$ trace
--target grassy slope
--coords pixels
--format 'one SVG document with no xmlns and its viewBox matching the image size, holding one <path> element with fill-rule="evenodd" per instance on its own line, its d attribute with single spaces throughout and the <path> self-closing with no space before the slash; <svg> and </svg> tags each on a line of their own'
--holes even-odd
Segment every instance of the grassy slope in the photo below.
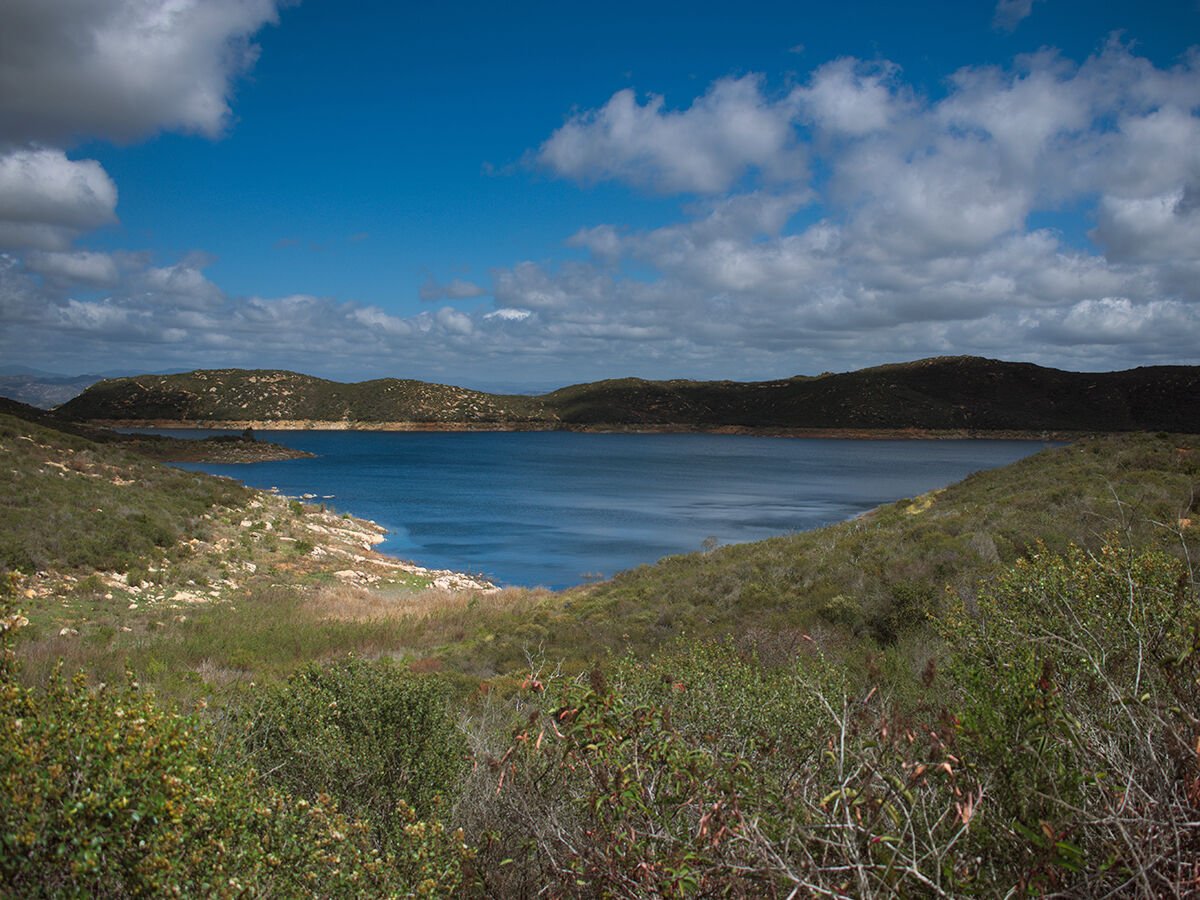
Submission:
<svg viewBox="0 0 1200 900">
<path fill-rule="evenodd" d="M 244 503 L 250 492 L 230 482 L 158 466 L 123 449 L 0 414 L 0 450 L 5 464 L 0 477 L 0 562 L 13 568 L 87 571 L 120 568 L 171 547 L 201 529 L 200 516 L 213 507 Z"/>
<path fill-rule="evenodd" d="M 621 379 L 567 387 L 539 397 L 493 395 L 442 385 L 388 379 L 346 385 L 288 372 L 223 370 L 109 380 L 94 386 L 61 408 L 63 413 L 80 419 L 261 421 L 292 420 L 490 424 L 584 427 L 700 427 L 1064 431 L 1187 430 L 1194 427 L 1193 411 L 1200 400 L 1200 367 L 1156 367 L 1109 373 L 1078 373 L 969 357 L 946 357 L 817 377 L 752 383 Z"/>
</svg>

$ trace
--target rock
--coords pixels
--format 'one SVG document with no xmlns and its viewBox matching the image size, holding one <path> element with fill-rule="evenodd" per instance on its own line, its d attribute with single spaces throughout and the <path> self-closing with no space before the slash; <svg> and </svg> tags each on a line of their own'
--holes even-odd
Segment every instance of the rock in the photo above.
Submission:
<svg viewBox="0 0 1200 900">
<path fill-rule="evenodd" d="M 459 573 L 448 572 L 436 573 L 431 585 L 437 589 L 458 591 L 463 590 L 477 590 L 491 593 L 498 590 L 495 586 L 485 581 L 481 581 Z"/>
<path fill-rule="evenodd" d="M 380 581 L 380 576 L 355 570 L 341 570 L 333 573 L 333 576 L 346 583 L 361 584 L 371 584 Z"/>
</svg>

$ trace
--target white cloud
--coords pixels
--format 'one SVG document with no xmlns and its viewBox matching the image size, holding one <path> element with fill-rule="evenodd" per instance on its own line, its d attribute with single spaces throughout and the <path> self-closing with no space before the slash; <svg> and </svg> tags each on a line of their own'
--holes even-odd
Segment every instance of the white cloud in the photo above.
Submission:
<svg viewBox="0 0 1200 900">
<path fill-rule="evenodd" d="M 1109 196 L 1102 198 L 1097 213 L 1098 225 L 1090 234 L 1104 248 L 1111 259 L 1126 261 L 1200 261 L 1200 209 L 1186 203 L 1187 188 L 1182 187 L 1164 194 L 1127 199 Z"/>
<path fill-rule="evenodd" d="M 467 335 L 472 333 L 474 329 L 473 321 L 471 317 L 450 307 L 441 307 L 436 314 L 436 321 L 446 331 L 454 334 Z"/>
<path fill-rule="evenodd" d="M 177 309 L 201 309 L 213 307 L 225 298 L 220 288 L 204 276 L 198 267 L 182 262 L 175 265 L 164 267 L 149 267 L 128 279 L 131 289 L 138 291 L 155 303 L 168 304 Z"/>
<path fill-rule="evenodd" d="M 233 79 L 253 65 L 259 51 L 250 39 L 264 24 L 277 21 L 277 0 L 6 0 L 0 15 L 0 138 L 12 142 L 43 141 L 63 145 L 86 135 L 128 142 L 167 129 L 220 136 L 231 117 L 228 100 Z"/>
<path fill-rule="evenodd" d="M 873 144 L 846 155 L 837 172 L 843 189 L 858 207 L 854 229 L 857 239 L 875 247 L 881 254 L 931 256 L 978 252 L 1000 237 L 1021 228 L 1034 200 L 1028 185 L 1006 178 L 992 145 L 972 137 L 939 136 L 933 145 L 911 156 L 901 156 L 894 148 Z"/>
<path fill-rule="evenodd" d="M 350 314 L 351 321 L 359 323 L 371 329 L 379 331 L 389 335 L 408 336 L 413 333 L 413 325 L 402 318 L 387 313 L 378 307 L 371 306 L 353 310 Z"/>
<path fill-rule="evenodd" d="M 51 149 L 19 149 L 0 154 L 0 247 L 16 248 L 25 247 L 47 250 L 64 250 L 78 234 L 116 221 L 117 188 L 100 164 L 93 160 L 69 160 L 62 151 Z"/>
<path fill-rule="evenodd" d="M 109 301 L 81 301 L 70 298 L 65 304 L 54 309 L 52 314 L 57 325 L 68 331 L 83 331 L 117 337 L 132 336 L 129 327 L 133 314 L 131 310 Z"/>
<path fill-rule="evenodd" d="M 482 316 L 484 320 L 497 320 L 509 322 L 518 322 L 528 320 L 532 314 L 531 310 L 506 307 L 502 307 Z"/>
<path fill-rule="evenodd" d="M 725 191 L 752 169 L 769 178 L 795 178 L 803 175 L 803 154 L 798 151 L 792 126 L 794 106 L 787 98 L 773 101 L 763 95 L 759 76 L 719 79 L 685 111 L 666 110 L 663 96 L 651 95 L 643 105 L 631 90 L 618 91 L 602 108 L 575 115 L 541 145 L 536 160 L 559 175 L 583 181 L 619 180 L 661 193 L 715 193 Z"/>
<path fill-rule="evenodd" d="M 531 262 L 522 262 L 510 269 L 495 273 L 494 293 L 498 307 L 511 306 L 541 310 L 565 308 L 572 304 L 575 287 L 570 282 L 569 276 L 564 276 L 566 280 L 553 278 L 542 268 Z M 514 303 L 514 297 L 519 301 Z"/>
<path fill-rule="evenodd" d="M 824 133 L 859 137 L 885 129 L 908 107 L 909 101 L 893 97 L 892 86 L 898 74 L 898 67 L 885 63 L 868 64 L 852 58 L 841 58 L 820 66 L 814 73 L 808 86 L 794 92 L 792 96 L 804 112 L 804 117 Z"/>
<path fill-rule="evenodd" d="M 1027 177 L 1056 139 L 1081 132 L 1090 126 L 1095 107 L 1101 102 L 1091 78 L 1080 76 L 1075 67 L 1051 49 L 1018 59 L 1016 67 L 1009 72 L 993 66 L 960 69 L 951 78 L 952 92 L 934 108 L 935 126 L 945 133 L 957 130 L 977 133 L 995 145 L 1001 162 L 1018 176 Z"/>
<path fill-rule="evenodd" d="M 101 287 L 115 284 L 118 278 L 118 269 L 116 261 L 112 255 L 104 253 L 84 251 L 58 252 L 32 251 L 25 256 L 25 264 L 28 269 L 44 277 L 69 284 Z"/>
<path fill-rule="evenodd" d="M 52 223 L 61 242 L 23 262 L 0 255 L 0 316 L 23 327 L 0 332 L 0 355 L 69 338 L 72 349 L 101 356 L 130 339 L 160 353 L 153 366 L 267 364 L 312 370 L 318 360 L 345 360 L 382 374 L 485 379 L 516 364 L 542 383 L 628 374 L 754 378 L 837 369 L 941 353 L 975 353 L 1087 369 L 1194 360 L 1200 333 L 1200 53 L 1159 68 L 1112 41 L 1080 65 L 1047 50 L 1019 58 L 1009 67 L 971 67 L 952 74 L 943 97 L 921 97 L 892 65 L 839 59 L 820 67 L 785 96 L 772 97 L 758 76 L 717 81 L 682 110 L 620 91 L 601 109 L 575 116 L 541 145 L 536 159 L 564 178 L 620 180 L 656 191 L 691 193 L 672 225 L 636 228 L 620 222 L 586 223 L 566 240 L 584 259 L 520 263 L 494 270 L 488 282 L 429 279 L 420 289 L 426 301 L 478 300 L 404 316 L 390 309 L 304 294 L 275 298 L 227 296 L 205 276 L 203 258 L 156 266 L 145 258 L 66 251 L 60 243 L 93 221 L 111 221 L 115 192 L 88 218 L 77 190 L 14 221 Z M 1094 222 L 1089 238 L 1044 226 L 1063 210 Z M 53 150 L 51 169 L 104 175 Z M 105 299 L 81 298 L 76 289 L 104 287 Z M 822 177 L 811 182 L 800 161 L 808 158 Z"/>
<path fill-rule="evenodd" d="M 1177 301 L 1161 300 L 1138 304 L 1125 297 L 1105 297 L 1086 300 L 1044 319 L 1037 324 L 1035 331 L 1039 336 L 1054 343 L 1092 346 L 1099 345 L 1122 346 L 1145 344 L 1161 349 L 1169 348 L 1189 352 L 1200 345 L 1200 311 Z"/>
</svg>

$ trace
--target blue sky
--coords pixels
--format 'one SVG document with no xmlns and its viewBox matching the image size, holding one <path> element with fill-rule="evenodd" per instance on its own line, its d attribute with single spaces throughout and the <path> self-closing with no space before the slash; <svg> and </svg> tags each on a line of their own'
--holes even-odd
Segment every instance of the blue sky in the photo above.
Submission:
<svg viewBox="0 0 1200 900">
<path fill-rule="evenodd" d="M 1200 296 L 1200 3 L 1184 2 L 776 3 L 609 4 L 590 13 L 555 4 L 419 4 L 254 0 L 8 0 L 0 6 L 0 353 L 3 363 L 69 373 L 235 366 L 292 368 L 337 378 L 415 377 L 487 388 L 529 390 L 609 376 L 767 378 L 852 368 L 931 355 L 969 353 L 1088 371 L 1199 360 Z"/>
</svg>

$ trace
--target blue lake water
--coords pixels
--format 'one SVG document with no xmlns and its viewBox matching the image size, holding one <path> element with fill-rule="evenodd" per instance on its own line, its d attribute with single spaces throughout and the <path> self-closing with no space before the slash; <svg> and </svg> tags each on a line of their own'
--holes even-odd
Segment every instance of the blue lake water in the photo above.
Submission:
<svg viewBox="0 0 1200 900">
<path fill-rule="evenodd" d="M 1004 465 L 1050 445 L 1035 441 L 845 441 L 678 434 L 316 432 L 262 432 L 263 438 L 318 454 L 317 458 L 243 465 L 188 464 L 183 467 L 228 476 L 258 488 L 276 487 L 286 495 L 314 494 L 335 509 L 377 521 L 391 532 L 379 549 L 428 567 L 480 573 L 501 584 L 560 588 L 613 573 L 672 554 L 699 550 L 708 537 L 723 543 L 750 541 L 845 520 L 880 504 L 945 486 L 973 472 Z M 197 437 L 215 432 L 170 431 L 180 437 Z"/>
</svg>

